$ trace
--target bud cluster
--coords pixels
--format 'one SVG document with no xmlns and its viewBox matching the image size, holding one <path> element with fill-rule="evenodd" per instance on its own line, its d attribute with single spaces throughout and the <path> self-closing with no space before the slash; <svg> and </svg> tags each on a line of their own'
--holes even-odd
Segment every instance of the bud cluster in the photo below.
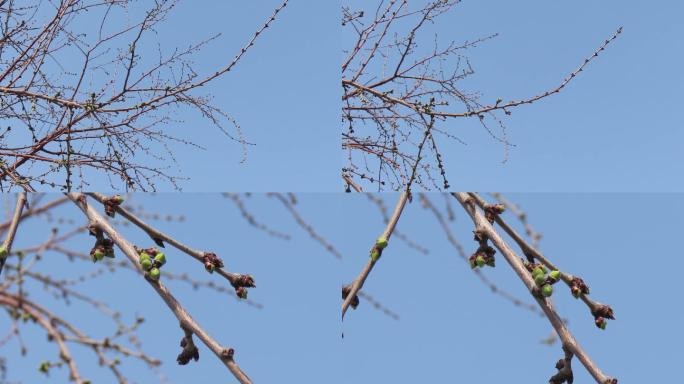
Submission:
<svg viewBox="0 0 684 384">
<path fill-rule="evenodd" d="M 188 364 L 191 359 L 195 361 L 199 360 L 199 352 L 192 339 L 192 335 L 191 334 L 181 339 L 180 346 L 183 348 L 181 352 L 177 357 L 177 361 L 179 365 L 184 365 Z"/>
<path fill-rule="evenodd" d="M 488 245 L 481 245 L 474 254 L 469 257 L 469 263 L 472 269 L 474 269 L 478 267 L 482 268 L 486 265 L 491 267 L 495 267 L 495 260 L 494 256 L 496 252 L 494 248 Z"/>
<path fill-rule="evenodd" d="M 93 261 L 96 262 L 101 261 L 105 257 L 114 258 L 113 241 L 109 239 L 103 237 L 99 237 L 90 252 L 90 255 Z"/>
<path fill-rule="evenodd" d="M 148 248 L 146 249 L 137 250 L 138 252 L 140 265 L 145 272 L 145 276 L 149 279 L 155 282 L 159 280 L 161 274 L 160 269 L 166 262 L 166 258 L 164 253 L 155 248 Z"/>
<path fill-rule="evenodd" d="M 494 223 L 495 219 L 498 215 L 503 213 L 505 211 L 505 207 L 504 205 L 499 203 L 500 204 L 496 204 L 490 205 L 488 204 L 484 206 L 484 209 L 485 217 L 489 222 L 490 224 Z"/>
<path fill-rule="evenodd" d="M 470 265 L 473 270 L 477 267 L 483 268 L 486 265 L 491 267 L 495 267 L 495 260 L 494 256 L 496 252 L 494 248 L 488 245 L 488 238 L 485 232 L 481 230 L 474 230 L 474 240 L 478 242 L 479 246 L 475 253 L 470 256 L 468 260 Z"/>
<path fill-rule="evenodd" d="M 103 205 L 104 203 L 105 214 L 108 216 L 113 218 L 115 215 L 115 208 L 119 206 L 124 202 L 124 198 L 122 196 L 118 195 L 114 195 L 104 200 Z"/>
<path fill-rule="evenodd" d="M 242 299 L 246 299 L 248 294 L 247 288 L 256 287 L 255 282 L 252 275 L 239 275 L 239 277 L 231 282 L 237 296 Z"/>
<path fill-rule="evenodd" d="M 223 268 L 224 265 L 222 261 L 215 253 L 205 252 L 203 256 L 203 261 L 205 268 L 209 273 L 213 273 L 216 268 Z"/>
<path fill-rule="evenodd" d="M 607 319 L 615 320 L 614 315 L 612 308 L 609 305 L 601 304 L 593 308 L 592 313 L 595 319 L 595 325 L 599 328 L 605 330 L 607 323 Z"/>
<path fill-rule="evenodd" d="M 541 295 L 545 297 L 550 297 L 553 293 L 553 285 L 559 281 L 561 277 L 561 272 L 558 270 L 549 271 L 543 264 L 526 262 L 525 265 L 526 269 L 530 272 Z"/>
<path fill-rule="evenodd" d="M 590 291 L 588 286 L 587 286 L 581 278 L 577 277 L 573 277 L 573 278 L 570 285 L 572 295 L 576 298 L 580 298 L 583 294 L 588 295 Z"/>
</svg>

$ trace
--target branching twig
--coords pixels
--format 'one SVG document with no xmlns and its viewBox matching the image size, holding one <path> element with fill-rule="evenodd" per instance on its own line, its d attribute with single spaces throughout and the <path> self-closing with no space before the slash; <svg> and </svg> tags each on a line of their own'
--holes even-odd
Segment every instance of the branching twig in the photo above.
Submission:
<svg viewBox="0 0 684 384">
<path fill-rule="evenodd" d="M 565 348 L 577 357 L 598 384 L 617 384 L 617 379 L 611 377 L 602 372 L 596 364 L 581 347 L 554 309 L 550 299 L 542 296 L 531 275 L 519 257 L 507 243 L 502 239 L 482 213 L 477 210 L 477 203 L 473 197 L 466 193 L 452 193 L 472 219 L 477 231 L 488 240 L 490 240 L 501 253 L 530 292 L 541 308 L 559 336 Z"/>
<path fill-rule="evenodd" d="M 400 195 L 392 215 L 387 223 L 386 228 L 371 249 L 370 253 L 370 257 L 367 263 L 358 276 L 351 285 L 343 288 L 342 320 L 345 314 L 350 305 L 354 302 L 358 303 L 358 299 L 357 294 L 363 286 L 368 276 L 382 254 L 383 250 L 388 244 L 390 238 L 396 226 L 405 206 L 409 196 L 408 192 L 402 192 Z"/>
<path fill-rule="evenodd" d="M 223 347 L 204 330 L 191 316 L 176 299 L 165 285 L 158 281 L 147 280 L 148 282 L 166 304 L 180 322 L 180 326 L 185 330 L 189 330 L 199 338 L 219 359 L 241 383 L 247 384 L 252 382 L 236 363 L 233 357 L 234 353 L 234 349 Z M 117 246 L 136 267 L 141 274 L 143 274 L 143 270 L 138 260 L 138 253 L 133 245 L 121 236 L 92 206 L 88 204 L 85 195 L 76 193 L 72 193 L 67 196 L 84 212 L 90 222 L 90 226 L 101 229 Z"/>
</svg>

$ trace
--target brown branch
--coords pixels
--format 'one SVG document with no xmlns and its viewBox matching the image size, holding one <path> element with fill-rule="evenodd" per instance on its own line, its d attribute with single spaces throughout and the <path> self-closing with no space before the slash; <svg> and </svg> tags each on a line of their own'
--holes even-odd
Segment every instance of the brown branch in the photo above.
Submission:
<svg viewBox="0 0 684 384">
<path fill-rule="evenodd" d="M 516 243 L 530 263 L 535 259 L 539 261 L 551 270 L 555 270 L 559 271 L 561 280 L 568 286 L 575 297 L 580 298 L 587 306 L 597 322 L 596 325 L 600 327 L 599 321 L 603 322 L 606 319 L 598 320 L 599 317 L 614 319 L 612 307 L 595 301 L 588 296 L 588 288 L 582 279 L 576 276 L 567 273 L 559 269 L 552 263 L 535 247 L 526 242 L 509 224 L 498 215 L 493 215 L 494 222 L 502 228 Z M 470 195 L 480 208 L 485 209 L 488 205 L 485 200 L 475 193 L 470 193 Z M 572 288 L 578 286 L 579 283 L 584 289 Z"/>
<path fill-rule="evenodd" d="M 330 253 L 338 259 L 342 259 L 342 256 L 338 250 L 323 237 L 314 230 L 314 227 L 307 223 L 297 211 L 294 207 L 293 203 L 280 193 L 268 193 L 267 196 L 274 197 L 282 203 L 295 220 L 299 226 L 303 228 L 310 236 L 312 238 L 319 243 Z"/>
<path fill-rule="evenodd" d="M 33 208 L 23 211 L 20 219 L 22 220 L 28 217 L 38 215 L 47 211 L 57 206 L 62 204 L 67 201 L 68 201 L 68 197 L 60 197 L 42 206 L 37 208 Z M 12 220 L 0 224 L 0 233 L 6 230 L 11 226 Z"/>
<path fill-rule="evenodd" d="M 242 384 L 251 384 L 249 377 L 242 371 L 233 358 L 234 350 L 231 348 L 226 348 L 222 346 L 205 331 L 190 315 L 177 300 L 163 283 L 156 281 L 148 280 L 149 284 L 158 294 L 180 322 L 180 326 L 185 330 L 189 330 L 199 338 L 216 356 Z M 70 193 L 68 196 L 83 212 L 87 217 L 92 227 L 98 228 L 104 232 L 117 246 L 135 266 L 140 274 L 144 273 L 142 268 L 138 260 L 138 254 L 134 246 L 119 234 L 92 206 L 87 203 L 85 195 L 78 193 Z"/>
<path fill-rule="evenodd" d="M 358 301 L 357 294 L 361 289 L 374 266 L 379 259 L 384 249 L 387 245 L 394 230 L 403 211 L 409 196 L 408 192 L 401 192 L 393 213 L 388 222 L 381 236 L 372 247 L 370 252 L 371 256 L 365 266 L 357 277 L 350 286 L 343 288 L 343 294 L 344 300 L 342 306 L 342 320 L 344 320 L 345 313 L 353 301 Z M 381 240 L 384 240 L 384 244 L 381 244 Z"/>
<path fill-rule="evenodd" d="M 20 308 L 27 313 L 41 326 L 46 330 L 52 340 L 56 341 L 59 351 L 60 359 L 68 366 L 70 373 L 70 379 L 74 381 L 78 384 L 84 384 L 88 381 L 82 379 L 75 360 L 72 356 L 70 351 L 66 344 L 65 336 L 54 326 L 50 320 L 45 318 L 42 314 L 30 305 L 26 305 L 25 299 L 0 291 L 0 304 L 16 308 Z"/>
<path fill-rule="evenodd" d="M 126 209 L 118 205 L 112 207 L 113 210 L 141 229 L 148 234 L 153 241 L 158 245 L 163 246 L 164 241 L 184 253 L 192 257 L 206 266 L 207 255 L 214 253 L 199 251 L 194 249 L 180 242 L 173 237 L 166 234 L 149 225 Z M 213 271 L 226 279 L 237 289 L 240 287 L 245 287 L 244 283 L 245 279 L 252 278 L 246 275 L 225 271 L 221 262 L 217 265 L 213 265 Z M 109 198 L 102 194 L 98 193 L 87 193 L 104 206 Z M 249 285 L 254 287 L 254 284 Z"/>
<path fill-rule="evenodd" d="M 477 210 L 477 204 L 469 194 L 457 192 L 452 194 L 459 202 L 470 216 L 477 230 L 485 235 L 501 253 L 537 302 L 560 338 L 564 346 L 577 357 L 598 384 L 617 384 L 617 379 L 611 377 L 602 372 L 596 364 L 583 349 L 571 333 L 555 310 L 550 299 L 542 296 L 531 275 L 527 270 L 520 258 L 515 252 L 500 236 L 481 212 Z"/>
<path fill-rule="evenodd" d="M 26 193 L 22 192 L 17 195 L 17 200 L 13 216 L 10 222 L 9 229 L 6 237 L 4 241 L 0 246 L 0 274 L 1 274 L 7 258 L 11 251 L 11 250 L 19 223 L 22 217 L 22 212 L 26 203 L 27 205 Z"/>
<path fill-rule="evenodd" d="M 448 190 L 449 186 L 437 139 L 433 135 L 441 135 L 460 141 L 454 132 L 434 125 L 460 118 L 474 118 L 475 124 L 481 125 L 495 140 L 504 144 L 506 157 L 510 146 L 503 118 L 519 107 L 537 102 L 562 91 L 622 33 L 622 27 L 618 29 L 557 85 L 525 98 L 504 100 L 499 97 L 495 102 L 487 103 L 481 100 L 481 93 L 462 89 L 461 81 L 475 73 L 464 51 L 496 36 L 492 35 L 459 44 L 452 40 L 441 47 L 437 38 L 428 43 L 435 46 L 426 50 L 420 35 L 428 23 L 435 23 L 438 17 L 451 11 L 461 1 L 455 0 L 434 0 L 425 2 L 413 9 L 409 1 L 394 0 L 371 2 L 357 12 L 343 6 L 343 25 L 356 40 L 351 48 L 345 51 L 347 55 L 342 65 L 342 115 L 345 126 L 341 148 L 347 153 L 347 163 L 342 170 L 348 190 L 355 182 L 354 176 L 360 174 L 362 180 L 371 181 L 383 179 L 378 188 L 383 190 L 386 182 L 390 189 L 403 191 L 414 182 L 426 190 L 437 189 Z M 424 147 L 428 140 L 431 148 L 427 151 Z M 374 177 L 364 177 L 368 173 Z M 359 190 L 364 186 L 358 183 Z"/>
</svg>

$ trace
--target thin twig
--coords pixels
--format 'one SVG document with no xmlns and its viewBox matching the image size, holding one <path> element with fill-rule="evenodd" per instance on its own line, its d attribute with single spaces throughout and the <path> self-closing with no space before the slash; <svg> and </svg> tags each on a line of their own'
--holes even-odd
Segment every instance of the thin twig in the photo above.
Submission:
<svg viewBox="0 0 684 384">
<path fill-rule="evenodd" d="M 350 286 L 342 305 L 342 319 L 343 319 L 348 308 L 354 300 L 374 266 L 380 258 L 371 257 L 358 276 Z M 408 199 L 409 193 L 403 191 L 400 195 L 393 213 L 388 222 L 384 231 L 380 237 L 383 238 L 388 242 L 393 232 L 402 213 Z M 371 253 L 378 247 L 375 245 L 371 249 Z"/>
<path fill-rule="evenodd" d="M 1 274 L 7 258 L 11 252 L 11 249 L 22 214 L 23 209 L 27 201 L 25 192 L 20 192 L 17 197 L 17 200 L 13 216 L 10 223 L 8 232 L 6 237 L 4 241 L 0 247 L 0 274 Z"/>
</svg>

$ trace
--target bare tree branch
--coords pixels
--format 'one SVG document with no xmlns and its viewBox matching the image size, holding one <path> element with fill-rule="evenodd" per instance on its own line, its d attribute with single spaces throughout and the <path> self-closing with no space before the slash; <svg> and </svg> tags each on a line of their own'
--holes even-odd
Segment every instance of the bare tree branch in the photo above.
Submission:
<svg viewBox="0 0 684 384">
<path fill-rule="evenodd" d="M 223 347 L 204 330 L 190 315 L 177 300 L 163 283 L 148 278 L 147 280 L 150 285 L 163 300 L 179 321 L 182 329 L 192 332 L 195 335 L 204 343 L 241 383 L 246 384 L 251 383 L 249 377 L 242 371 L 233 358 L 234 352 L 232 348 Z M 87 217 L 91 227 L 97 228 L 103 231 L 126 256 L 133 265 L 135 265 L 140 275 L 145 273 L 138 259 L 138 253 L 134 246 L 119 234 L 92 206 L 88 204 L 84 194 L 72 193 L 68 196 L 83 212 Z"/>
<path fill-rule="evenodd" d="M 617 379 L 611 377 L 602 372 L 596 364 L 583 349 L 568 329 L 554 308 L 550 298 L 543 296 L 531 274 L 525 266 L 520 258 L 506 242 L 502 239 L 482 213 L 476 209 L 477 204 L 474 198 L 466 193 L 453 193 L 453 195 L 468 213 L 476 227 L 476 236 L 481 235 L 483 239 L 491 241 L 504 257 L 537 302 L 556 331 L 566 349 L 578 358 L 598 384 L 617 384 Z"/>
</svg>

